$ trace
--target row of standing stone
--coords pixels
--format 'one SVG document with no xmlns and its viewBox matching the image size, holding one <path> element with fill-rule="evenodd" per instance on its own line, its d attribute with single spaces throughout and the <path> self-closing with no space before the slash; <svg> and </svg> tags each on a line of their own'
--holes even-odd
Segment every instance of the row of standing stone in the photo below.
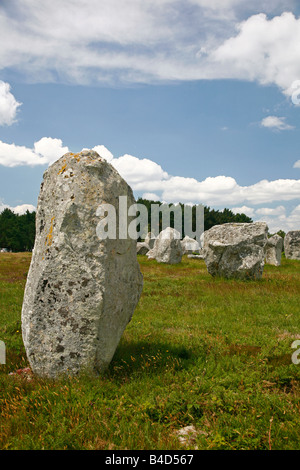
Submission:
<svg viewBox="0 0 300 470">
<path fill-rule="evenodd" d="M 138 261 L 136 239 L 99 239 L 96 228 L 99 223 L 99 204 L 117 207 L 118 198 L 125 195 L 129 208 L 135 203 L 132 190 L 112 165 L 93 151 L 86 150 L 76 154 L 68 153 L 48 168 L 44 174 L 38 201 L 36 220 L 36 238 L 25 289 L 22 311 L 22 334 L 26 352 L 32 371 L 37 375 L 56 378 L 62 375 L 72 375 L 85 371 L 99 374 L 108 367 L 121 337 L 138 303 L 143 287 L 143 279 Z M 214 227 L 205 233 L 203 252 L 209 274 L 243 278 L 260 278 L 263 269 L 267 239 L 267 224 L 227 224 Z M 169 228 L 159 234 L 156 240 L 149 239 L 148 257 L 163 263 L 178 263 L 189 241 L 181 242 L 173 229 Z M 286 238 L 286 253 L 300 253 L 298 239 L 288 234 Z"/>
<path fill-rule="evenodd" d="M 287 233 L 284 240 L 277 234 L 268 238 L 268 226 L 264 223 L 229 223 L 213 227 L 204 233 L 199 243 L 187 236 L 181 241 L 179 232 L 169 227 L 161 232 L 156 238 L 149 232 L 143 242 L 137 242 L 137 254 L 145 255 L 149 258 L 162 263 L 175 264 L 181 262 L 182 256 L 186 253 L 189 258 L 204 259 L 209 272 L 214 276 L 218 275 L 229 278 L 260 278 L 262 274 L 265 263 L 276 266 L 281 264 L 283 248 L 287 259 L 300 259 L 300 231 L 292 231 Z"/>
</svg>

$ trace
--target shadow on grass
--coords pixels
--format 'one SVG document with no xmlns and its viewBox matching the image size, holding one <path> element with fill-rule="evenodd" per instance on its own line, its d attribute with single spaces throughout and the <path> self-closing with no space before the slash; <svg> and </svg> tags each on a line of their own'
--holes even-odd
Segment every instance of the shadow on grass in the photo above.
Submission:
<svg viewBox="0 0 300 470">
<path fill-rule="evenodd" d="M 193 365 L 201 353 L 200 351 L 196 351 L 181 345 L 175 345 L 168 342 L 151 341 L 151 343 L 144 340 L 138 341 L 127 341 L 123 339 L 117 349 L 112 361 L 106 374 L 111 378 L 128 377 L 132 375 L 146 374 L 158 374 L 164 371 L 175 371 L 187 369 Z"/>
</svg>

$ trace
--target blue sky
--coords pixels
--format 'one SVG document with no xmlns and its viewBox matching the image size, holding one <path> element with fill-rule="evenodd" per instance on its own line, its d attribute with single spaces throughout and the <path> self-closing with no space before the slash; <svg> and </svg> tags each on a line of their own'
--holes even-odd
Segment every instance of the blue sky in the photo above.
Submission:
<svg viewBox="0 0 300 470">
<path fill-rule="evenodd" d="M 243 0 L 90 0 L 40 1 L 34 0 L 3 0 L 0 7 L 0 210 L 7 206 L 20 213 L 27 207 L 33 209 L 36 205 L 43 171 L 66 151 L 77 152 L 84 148 L 93 148 L 110 161 L 133 188 L 135 195 L 172 202 L 201 203 L 219 209 L 226 207 L 249 214 L 255 220 L 266 220 L 271 231 L 300 229 L 300 160 L 299 139 L 300 117 L 300 11 L 296 1 L 259 1 L 247 2 Z"/>
</svg>

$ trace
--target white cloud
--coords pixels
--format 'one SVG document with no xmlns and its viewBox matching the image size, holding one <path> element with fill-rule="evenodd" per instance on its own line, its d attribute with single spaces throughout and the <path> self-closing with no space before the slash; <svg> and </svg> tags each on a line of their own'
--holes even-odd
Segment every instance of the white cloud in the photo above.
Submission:
<svg viewBox="0 0 300 470">
<path fill-rule="evenodd" d="M 133 189 L 137 189 L 141 188 L 146 189 L 147 181 L 151 183 L 150 184 L 154 189 L 156 185 L 160 186 L 169 176 L 167 172 L 163 171 L 162 167 L 153 161 L 149 159 L 144 158 L 140 159 L 131 155 L 126 154 L 118 158 L 112 160 L 111 163 L 118 171 L 124 179 L 132 185 Z"/>
<path fill-rule="evenodd" d="M 168 175 L 158 164 L 147 159 L 140 159 L 129 155 L 113 159 L 111 163 L 121 174 L 135 191 L 144 191 L 142 195 L 145 199 L 170 203 L 182 202 L 186 204 L 195 203 L 201 203 L 211 206 L 233 207 L 232 212 L 237 213 L 244 213 L 256 221 L 260 220 L 267 222 L 270 232 L 274 233 L 280 230 L 286 231 L 300 229 L 300 205 L 289 214 L 286 213 L 286 208 L 282 204 L 274 208 L 264 207 L 257 208 L 246 205 L 236 206 L 237 203 L 247 203 L 258 205 L 265 203 L 269 204 L 275 201 L 290 201 L 300 199 L 300 180 L 292 180 L 284 179 L 272 181 L 263 180 L 249 186 L 240 186 L 234 178 L 225 176 L 210 177 L 200 181 L 192 178 Z"/>
<path fill-rule="evenodd" d="M 96 151 L 100 156 L 104 158 L 109 162 L 111 162 L 113 159 L 114 158 L 112 153 L 103 145 L 98 145 L 94 147 L 93 148 L 92 150 Z"/>
<path fill-rule="evenodd" d="M 237 25 L 238 34 L 228 39 L 213 52 L 213 57 L 216 62 L 223 65 L 223 77 L 250 80 L 256 80 L 263 84 L 275 84 L 287 93 L 290 93 L 290 88 L 294 80 L 297 80 L 300 75 L 300 51 L 298 46 L 300 39 L 300 19 L 296 18 L 292 12 L 284 12 L 281 16 L 277 16 L 269 20 L 266 15 L 262 13 L 254 15 Z"/>
<path fill-rule="evenodd" d="M 18 146 L 14 144 L 8 144 L 0 141 L 0 165 L 11 167 L 26 165 L 32 166 L 50 164 L 55 161 L 68 151 L 68 147 L 63 147 L 60 139 L 45 137 L 34 143 L 34 149 L 32 149 L 22 146 Z"/>
<path fill-rule="evenodd" d="M 33 212 L 36 211 L 36 207 L 31 204 L 26 204 L 18 205 L 14 207 L 4 204 L 0 199 L 0 213 L 3 212 L 4 209 L 9 209 L 13 212 L 18 215 L 22 215 L 26 213 L 27 209 L 29 212 Z"/>
<path fill-rule="evenodd" d="M 300 168 L 300 160 L 299 160 L 295 162 L 293 166 L 295 168 Z"/>
<path fill-rule="evenodd" d="M 284 206 L 281 205 L 275 208 L 262 208 L 256 209 L 255 214 L 265 216 L 273 216 L 278 217 L 284 215 L 285 215 L 286 210 Z"/>
<path fill-rule="evenodd" d="M 239 185 L 235 179 L 231 177 L 222 175 L 214 177 L 209 177 L 201 181 L 194 178 L 169 175 L 161 166 L 149 159 L 141 159 L 127 154 L 117 158 L 113 158 L 110 162 L 119 172 L 132 188 L 135 192 L 149 193 L 166 202 L 199 203 L 210 205 L 231 205 L 238 209 L 237 204 L 244 204 L 243 208 L 247 208 L 246 203 L 256 204 L 255 205 L 280 201 L 288 201 L 300 199 L 300 179 L 280 179 L 272 181 L 262 180 L 252 185 L 246 186 Z"/>
<path fill-rule="evenodd" d="M 276 208 L 262 208 L 254 209 L 251 205 L 269 204 L 278 201 L 291 201 L 300 199 L 300 179 L 278 179 L 273 181 L 263 180 L 248 186 L 242 186 L 232 177 L 221 175 L 214 177 L 209 177 L 201 181 L 194 178 L 169 175 L 158 163 L 146 158 L 139 158 L 126 154 L 115 159 L 112 154 L 104 145 L 98 145 L 93 148 L 111 163 L 132 188 L 135 192 L 142 193 L 144 198 L 175 203 L 179 202 L 187 204 L 200 203 L 211 206 L 233 207 L 233 212 L 242 212 L 253 218 L 258 217 L 271 221 L 273 228 L 275 223 L 281 224 L 281 228 L 297 224 L 298 210 L 293 212 L 290 216 L 286 216 L 284 205 L 280 205 Z M 64 147 L 60 139 L 48 138 L 44 137 L 34 144 L 33 149 L 0 142 L 0 164 L 10 167 L 21 165 L 38 165 L 51 163 L 68 151 L 68 147 Z"/>
<path fill-rule="evenodd" d="M 44 2 L 42 7 L 37 7 L 37 0 L 10 0 L 9 7 L 3 6 L 0 18 L 0 62 L 3 69 L 15 70 L 28 76 L 31 81 L 61 81 L 85 84 L 93 82 L 154 82 L 170 80 L 189 80 L 231 78 L 257 81 L 264 84 L 275 84 L 287 93 L 293 81 L 300 77 L 300 20 L 286 10 L 293 10 L 294 0 L 255 0 L 251 3 L 244 0 L 155 0 L 151 1 L 125 0 L 72 0 Z M 267 17 L 268 13 L 282 16 Z"/>
<path fill-rule="evenodd" d="M 46 137 L 42 137 L 39 141 L 34 143 L 34 150 L 35 154 L 41 155 L 46 162 L 50 164 L 54 162 L 58 159 L 63 155 L 69 151 L 67 147 L 62 147 L 62 141 L 61 139 Z"/>
<path fill-rule="evenodd" d="M 296 230 L 294 229 L 300 230 L 300 204 L 296 206 L 287 218 L 287 221 L 286 226 L 288 230 Z"/>
<path fill-rule="evenodd" d="M 19 215 L 22 215 L 26 213 L 26 211 L 32 212 L 36 211 L 36 207 L 30 204 L 21 204 L 23 205 L 19 205 L 12 208 L 11 209 L 13 212 Z"/>
<path fill-rule="evenodd" d="M 255 204 L 260 204 L 267 203 L 275 201 L 287 201 L 300 198 L 300 180 L 288 179 L 279 179 L 273 181 L 263 180 L 259 181 L 259 182 L 249 186 L 241 187 L 240 196 L 242 199 L 246 200 Z"/>
<path fill-rule="evenodd" d="M 275 233 L 281 230 L 287 232 L 291 230 L 300 230 L 300 205 L 297 205 L 288 215 L 286 208 L 282 205 L 274 208 L 264 207 L 256 209 L 252 207 L 245 206 L 232 208 L 230 209 L 235 213 L 243 213 L 251 217 L 253 221 L 261 221 L 266 222 L 269 228 L 269 233 Z"/>
<path fill-rule="evenodd" d="M 18 146 L 14 144 L 8 144 L 0 141 L 0 164 L 8 167 L 12 167 L 22 165 L 29 165 L 44 164 L 44 161 L 41 161 L 41 157 L 35 154 L 33 150 L 28 148 L 24 146 Z"/>
<path fill-rule="evenodd" d="M 9 84 L 0 80 L 0 126 L 6 125 L 10 126 L 16 121 L 16 117 L 18 109 L 22 104 L 18 102 L 10 91 L 11 88 Z"/>
<path fill-rule="evenodd" d="M 238 214 L 238 213 L 247 215 L 247 216 L 252 218 L 253 217 L 255 213 L 255 209 L 244 205 L 244 206 L 239 207 L 235 207 L 231 208 L 231 209 L 234 214 Z"/>
<path fill-rule="evenodd" d="M 286 208 L 282 205 L 274 208 L 265 207 L 256 209 L 254 208 L 244 206 L 240 208 L 236 208 L 230 209 L 235 213 L 240 212 L 244 213 L 252 218 L 254 222 L 259 221 L 266 222 L 269 228 L 269 233 L 275 233 L 281 230 L 287 232 L 291 230 L 300 230 L 300 204 L 293 209 L 288 213 Z"/>
<path fill-rule="evenodd" d="M 147 193 L 147 192 L 142 195 L 142 198 L 150 201 L 160 201 L 160 197 L 157 194 L 153 193 Z"/>
<path fill-rule="evenodd" d="M 256 210 L 256 214 L 253 219 L 255 221 L 262 221 L 266 222 L 269 228 L 269 233 L 274 233 L 280 230 L 287 232 L 291 230 L 300 230 L 300 205 L 297 205 L 288 215 L 284 206 L 280 206 L 274 209 L 265 208 Z"/>
<path fill-rule="evenodd" d="M 288 130 L 295 129 L 293 128 L 295 127 L 290 125 L 285 122 L 286 117 L 268 116 L 261 121 L 261 126 L 264 127 L 271 129 L 282 130 Z"/>
</svg>

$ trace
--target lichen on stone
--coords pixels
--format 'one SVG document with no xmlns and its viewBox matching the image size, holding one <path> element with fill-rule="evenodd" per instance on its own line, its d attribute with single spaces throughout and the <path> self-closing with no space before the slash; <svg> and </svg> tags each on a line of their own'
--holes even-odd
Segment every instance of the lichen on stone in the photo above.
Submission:
<svg viewBox="0 0 300 470">
<path fill-rule="evenodd" d="M 56 217 L 52 217 L 51 219 L 51 223 L 49 231 L 46 237 L 45 245 L 51 246 L 52 245 L 53 237 L 53 226 L 55 218 Z"/>
</svg>

